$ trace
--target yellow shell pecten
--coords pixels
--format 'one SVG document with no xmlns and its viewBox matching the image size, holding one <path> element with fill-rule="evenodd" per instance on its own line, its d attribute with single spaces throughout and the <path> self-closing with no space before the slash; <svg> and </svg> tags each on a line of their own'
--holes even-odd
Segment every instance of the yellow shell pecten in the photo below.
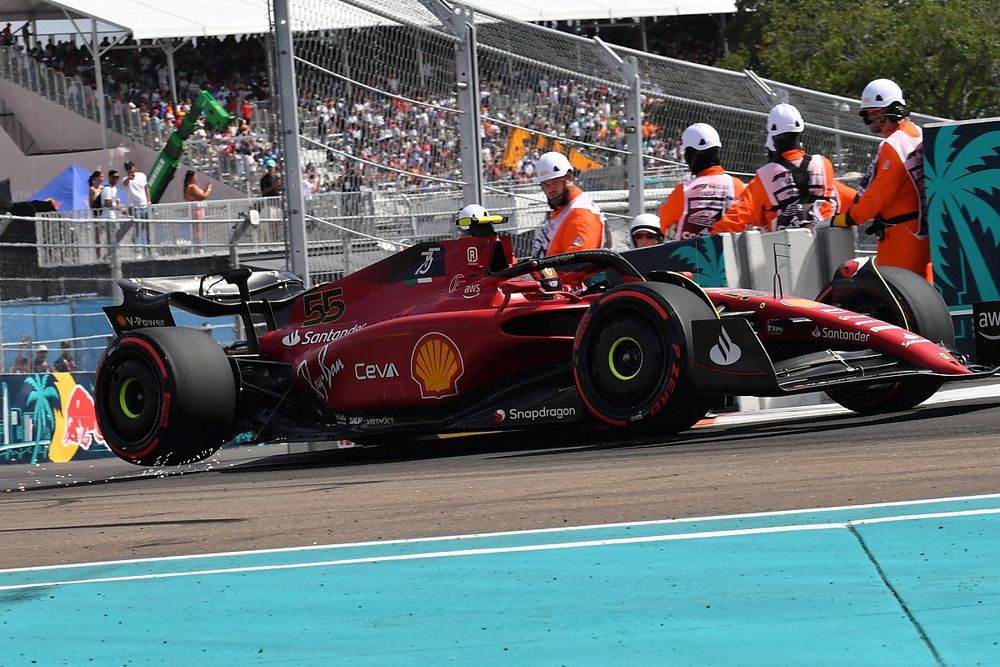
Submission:
<svg viewBox="0 0 1000 667">
<path fill-rule="evenodd" d="M 429 333 L 422 337 L 415 346 L 411 364 L 411 375 L 420 387 L 422 398 L 440 398 L 457 394 L 457 381 L 464 372 L 464 363 L 455 343 L 445 335 L 438 333 Z"/>
</svg>

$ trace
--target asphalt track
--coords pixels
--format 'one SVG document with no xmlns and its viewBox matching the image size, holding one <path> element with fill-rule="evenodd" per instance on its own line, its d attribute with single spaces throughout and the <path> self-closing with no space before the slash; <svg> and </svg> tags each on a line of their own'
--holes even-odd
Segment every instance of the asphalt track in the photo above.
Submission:
<svg viewBox="0 0 1000 667">
<path fill-rule="evenodd" d="M 198 472 L 163 477 L 111 461 L 1 470 L 0 549 L 0 664 L 169 664 L 196 660 L 205 664 L 509 664 L 776 664 L 929 665 L 1000 664 L 1000 415 L 1000 393 L 995 385 L 942 392 L 934 403 L 904 414 L 872 418 L 821 409 L 723 417 L 670 443 L 542 443 L 514 436 L 461 443 L 446 441 L 408 449 L 374 448 L 269 456 L 270 448 L 228 451 Z"/>
</svg>

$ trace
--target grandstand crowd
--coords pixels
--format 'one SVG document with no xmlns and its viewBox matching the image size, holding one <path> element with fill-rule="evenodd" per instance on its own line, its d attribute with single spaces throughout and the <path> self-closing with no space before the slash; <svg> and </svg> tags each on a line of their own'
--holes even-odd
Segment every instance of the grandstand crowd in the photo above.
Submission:
<svg viewBox="0 0 1000 667">
<path fill-rule="evenodd" d="M 259 123 L 257 108 L 270 106 L 271 94 L 265 56 L 266 39 L 259 36 L 199 37 L 174 51 L 175 85 L 171 86 L 164 50 L 128 40 L 113 45 L 106 36 L 101 44 L 104 95 L 112 116 L 136 116 L 152 137 L 153 148 L 162 146 L 172 130 L 181 123 L 199 92 L 206 89 L 233 114 L 237 121 L 224 131 L 205 126 L 202 118 L 188 146 L 188 159 L 210 161 L 228 181 L 256 189 L 267 160 L 280 158 L 271 126 Z M 314 139 L 306 171 L 307 193 L 402 186 L 431 188 L 443 182 L 461 181 L 456 97 L 421 95 L 420 89 L 401 90 L 400 76 L 386 69 L 381 80 L 364 82 L 386 94 L 335 83 L 337 89 L 299 88 L 301 132 Z M 624 92 L 616 88 L 577 80 L 556 70 L 549 78 L 537 68 L 506 72 L 499 63 L 494 76 L 484 67 L 481 88 L 483 117 L 483 160 L 486 182 L 530 182 L 538 155 L 549 148 L 545 135 L 565 137 L 581 156 L 609 165 L 620 164 L 626 138 L 620 120 L 624 114 Z M 94 87 L 94 69 L 90 50 L 75 39 L 40 41 L 8 28 L 0 39 L 0 43 L 66 75 L 70 102 L 85 87 Z M 649 51 L 708 64 L 719 54 L 719 40 L 705 39 L 706 31 L 683 28 L 692 21 L 713 22 L 709 17 L 675 17 L 657 20 L 647 31 Z M 648 124 L 643 128 L 644 152 L 655 160 L 679 162 L 680 128 L 660 128 Z M 514 125 L 540 133 L 523 142 L 512 141 Z M 580 33 L 600 32 L 600 27 L 565 24 L 558 27 Z"/>
</svg>

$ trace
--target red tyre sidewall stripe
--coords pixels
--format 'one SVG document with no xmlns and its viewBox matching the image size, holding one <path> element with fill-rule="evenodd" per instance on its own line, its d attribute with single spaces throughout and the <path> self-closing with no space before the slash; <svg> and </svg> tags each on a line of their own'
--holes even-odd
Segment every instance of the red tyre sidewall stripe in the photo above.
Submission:
<svg viewBox="0 0 1000 667">
<path fill-rule="evenodd" d="M 135 344 L 146 350 L 156 363 L 161 373 L 162 378 L 166 381 L 167 377 L 165 365 L 161 356 L 157 350 L 145 340 L 135 337 L 128 337 L 118 340 L 118 347 L 128 344 Z M 159 443 L 159 438 L 155 437 L 146 448 L 139 452 L 133 452 L 125 451 L 117 447 L 109 440 L 107 444 L 119 457 L 129 460 L 143 458 L 155 449 Z M 163 425 L 168 418 L 166 412 L 169 408 L 170 400 L 170 393 L 164 390 L 161 411 L 160 425 Z"/>
<path fill-rule="evenodd" d="M 597 303 L 604 303 L 620 298 L 633 298 L 641 300 L 649 305 L 666 321 L 670 321 L 670 315 L 657 300 L 644 293 L 636 291 L 613 292 L 602 299 Z M 577 364 L 574 364 L 573 369 L 574 376 L 578 389 L 579 396 L 592 415 L 611 425 L 621 427 L 627 426 L 627 421 L 609 417 L 596 408 L 579 389 L 581 385 Z M 582 329 L 577 337 L 577 342 L 574 349 L 575 354 L 586 327 L 590 324 L 590 310 L 588 310 L 581 324 Z M 657 400 L 663 397 L 659 396 Z"/>
</svg>

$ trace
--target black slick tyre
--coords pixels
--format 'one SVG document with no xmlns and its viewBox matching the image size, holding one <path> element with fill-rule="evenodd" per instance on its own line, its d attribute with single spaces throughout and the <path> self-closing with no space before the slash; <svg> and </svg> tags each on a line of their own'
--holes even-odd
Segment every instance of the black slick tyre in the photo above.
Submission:
<svg viewBox="0 0 1000 667">
<path fill-rule="evenodd" d="M 176 327 L 138 329 L 121 334 L 109 345 L 99 364 L 95 386 L 95 409 L 99 427 L 108 445 L 119 458 L 139 466 L 175 466 L 199 461 L 211 455 L 232 437 L 237 403 L 237 386 L 232 367 L 224 352 L 212 338 L 195 329 Z"/>
<path fill-rule="evenodd" d="M 838 299 L 820 299 L 824 302 L 867 315 L 910 330 L 933 342 L 952 348 L 955 342 L 954 330 L 947 306 L 936 289 L 922 277 L 906 269 L 891 266 L 877 268 L 885 284 L 880 286 L 875 280 L 862 281 L 848 290 L 840 290 Z M 943 383 L 942 379 L 915 377 L 895 382 L 826 392 L 830 398 L 844 407 L 862 414 L 877 414 L 908 410 L 918 405 L 936 393 Z"/>
<path fill-rule="evenodd" d="M 691 382 L 693 353 L 691 335 L 691 321 L 716 317 L 712 307 L 680 286 L 653 282 L 624 284 L 608 292 L 591 307 L 579 325 L 574 343 L 573 368 L 576 385 L 583 403 L 591 414 L 605 424 L 645 435 L 669 435 L 691 427 L 704 416 L 714 401 L 714 396 L 700 394 Z"/>
</svg>

